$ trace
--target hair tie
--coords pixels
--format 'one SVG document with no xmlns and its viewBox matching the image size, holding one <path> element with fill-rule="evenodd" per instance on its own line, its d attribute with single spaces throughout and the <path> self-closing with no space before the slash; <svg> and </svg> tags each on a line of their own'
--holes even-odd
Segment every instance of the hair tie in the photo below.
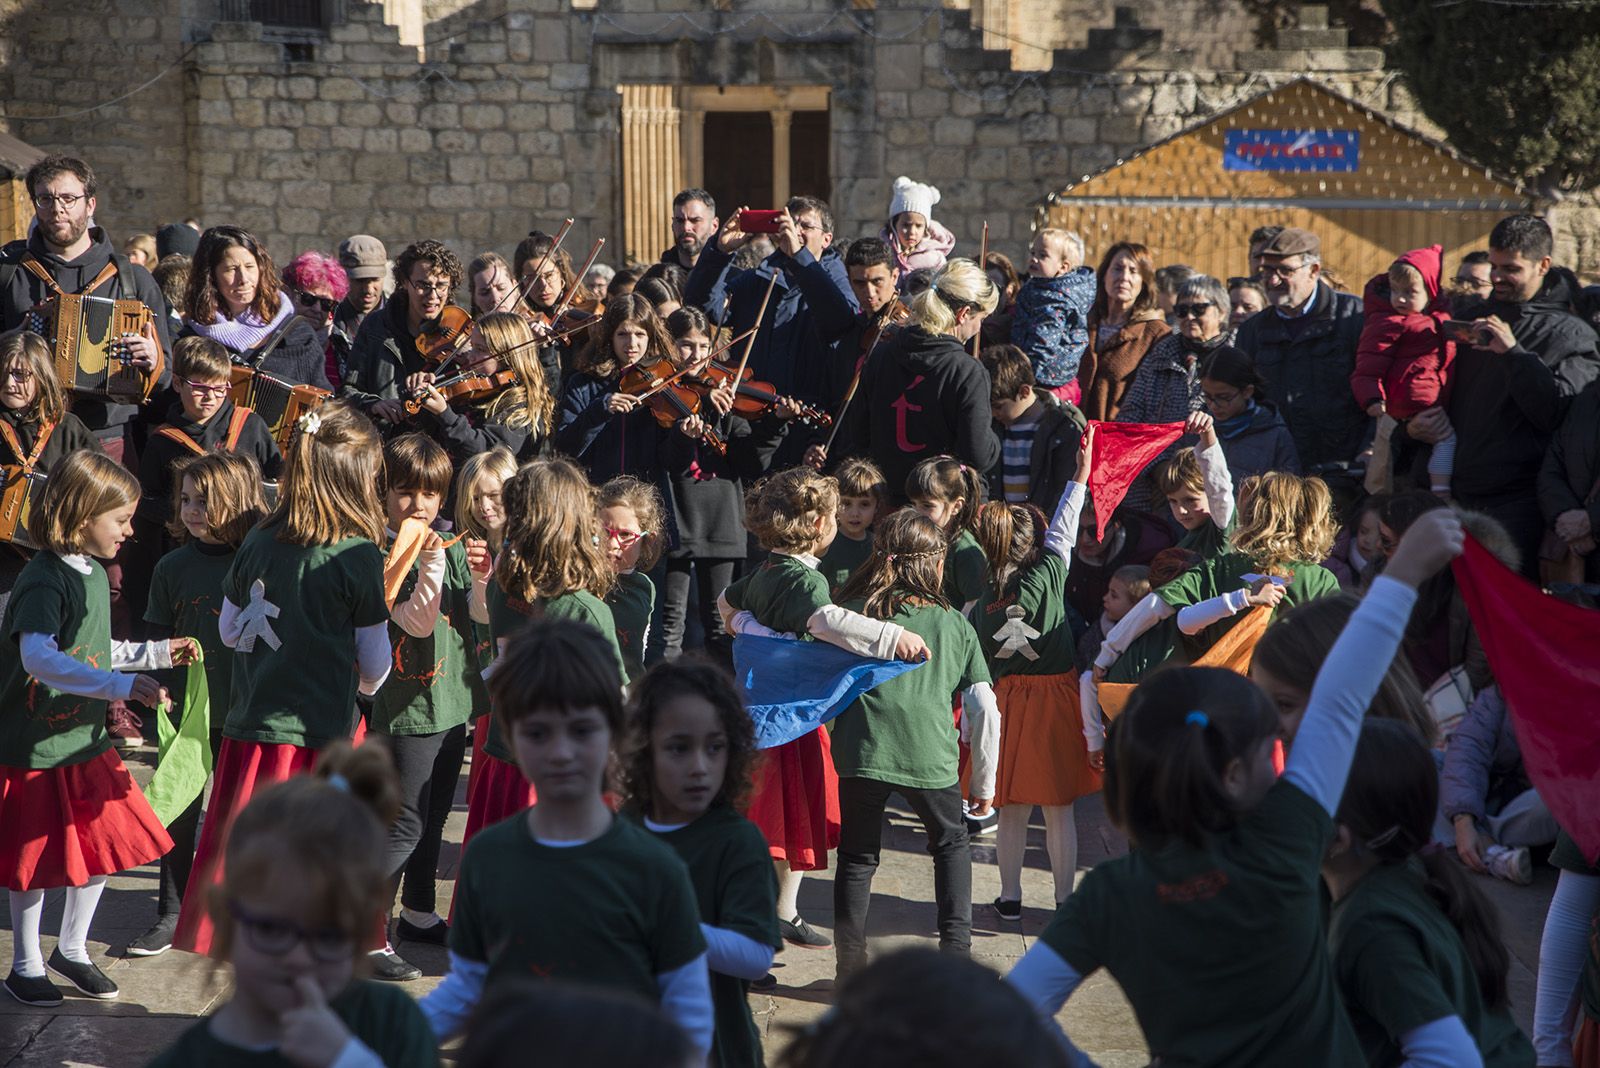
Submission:
<svg viewBox="0 0 1600 1068">
<path fill-rule="evenodd" d="M 1209 718 L 1205 712 L 1198 710 L 1192 710 L 1185 716 L 1185 725 L 1197 725 L 1204 729 L 1209 726 Z"/>
<path fill-rule="evenodd" d="M 322 425 L 322 416 L 314 410 L 307 412 L 298 419 L 296 426 L 300 432 L 307 435 L 315 436 Z"/>
<path fill-rule="evenodd" d="M 939 299 L 953 312 L 957 312 L 963 308 L 977 308 L 972 302 L 953 297 L 937 286 L 933 286 L 932 290 Z"/>
<path fill-rule="evenodd" d="M 885 562 L 891 563 L 895 561 L 897 554 L 891 552 L 885 554 Z"/>
<path fill-rule="evenodd" d="M 326 777 L 326 783 L 341 792 L 350 793 L 350 784 L 348 779 L 340 773 L 333 773 Z"/>
</svg>

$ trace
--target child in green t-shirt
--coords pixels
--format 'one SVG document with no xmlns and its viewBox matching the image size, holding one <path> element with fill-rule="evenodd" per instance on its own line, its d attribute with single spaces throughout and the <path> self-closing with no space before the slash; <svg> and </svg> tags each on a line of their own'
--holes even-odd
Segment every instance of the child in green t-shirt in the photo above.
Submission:
<svg viewBox="0 0 1600 1068">
<path fill-rule="evenodd" d="M 830 592 L 836 594 L 856 568 L 869 558 L 872 545 L 872 526 L 880 516 L 887 514 L 888 497 L 887 484 L 881 471 L 872 461 L 861 457 L 851 457 L 841 462 L 834 472 L 839 488 L 837 535 L 827 550 L 820 555 L 819 569 L 828 581 Z"/>
<path fill-rule="evenodd" d="M 752 722 L 729 678 L 713 666 L 680 660 L 657 664 L 636 684 L 630 716 L 630 757 L 623 771 L 630 812 L 683 858 L 694 884 L 707 951 L 716 1024 L 710 1064 L 722 1068 L 762 1064 L 761 1042 L 747 1003 L 749 983 L 766 975 L 781 941 L 776 922 L 776 881 L 761 831 L 739 813 L 748 792 L 750 769 L 755 756 Z"/>
<path fill-rule="evenodd" d="M 641 675 L 655 600 L 655 585 L 647 575 L 659 560 L 666 543 L 666 516 L 661 494 L 652 486 L 632 476 L 624 475 L 609 480 L 597 493 L 598 517 L 607 558 L 616 576 L 616 584 L 605 600 L 612 612 L 618 645 L 621 649 L 629 684 Z"/>
<path fill-rule="evenodd" d="M 21 572 L 6 607 L 0 651 L 0 724 L 0 885 L 8 889 L 14 961 L 3 986 L 24 1005 L 59 1006 L 63 996 L 45 975 L 47 969 L 93 999 L 115 999 L 119 988 L 90 959 L 86 946 L 90 924 L 109 875 L 153 861 L 171 848 L 170 838 L 113 747 L 104 722 L 106 701 L 132 699 L 157 708 L 167 694 L 157 679 L 141 672 L 191 664 L 201 651 L 194 637 L 142 643 L 112 641 L 109 582 L 98 560 L 114 558 L 130 532 L 140 487 L 132 475 L 104 454 L 80 448 L 59 461 L 30 519 L 29 532 L 38 549 Z M 41 952 L 40 933 L 46 891 L 63 888 L 65 900 L 58 945 L 47 961 Z"/>
<path fill-rule="evenodd" d="M 229 831 L 238 808 L 261 786 L 307 772 L 321 748 L 354 735 L 357 695 L 372 696 L 390 673 L 392 653 L 383 578 L 383 444 L 371 421 L 344 401 L 330 401 L 300 418 L 290 443 L 278 502 L 271 514 L 245 537 L 223 582 L 219 636 L 234 651 L 232 692 L 211 795 L 173 945 L 194 952 L 209 952 L 212 932 L 206 903 L 221 874 Z"/>
<path fill-rule="evenodd" d="M 973 796 L 992 799 L 1001 725 L 987 666 L 973 626 L 944 600 L 942 577 L 950 541 L 935 523 L 914 509 L 905 508 L 884 519 L 876 530 L 872 557 L 839 594 L 844 606 L 919 635 L 927 648 L 927 661 L 862 695 L 837 718 L 832 743 L 839 780 L 841 826 L 834 896 L 839 979 L 844 979 L 865 965 L 867 919 L 873 876 L 878 866 L 886 804 L 892 792 L 903 796 L 923 822 L 934 863 L 934 887 L 941 950 L 969 953 L 971 937 L 971 858 L 958 772 L 958 734 L 949 710 L 958 694 L 964 708 L 961 731 L 971 746 Z"/>
<path fill-rule="evenodd" d="M 1405 723 L 1369 717 L 1363 722 L 1322 873 L 1333 903 L 1328 926 L 1328 939 L 1340 993 L 1368 1064 L 1413 1063 L 1483 1064 L 1487 1068 L 1525 1068 L 1535 1063 L 1534 1049 L 1510 1016 L 1507 989 L 1509 961 L 1494 910 L 1449 853 L 1430 850 L 1439 792 L 1436 763 L 1424 740 Z"/>
<path fill-rule="evenodd" d="M 912 469 L 906 480 L 905 493 L 911 506 L 934 522 L 946 536 L 949 543 L 944 570 L 942 593 L 949 605 L 965 615 L 986 592 L 988 563 L 974 536 L 977 514 L 984 501 L 985 484 L 982 473 L 950 456 L 940 456 L 923 460 Z"/>
<path fill-rule="evenodd" d="M 435 883 L 444 823 L 452 807 L 467 742 L 467 723 L 487 704 L 473 632 L 474 621 L 487 624 L 486 573 L 472 573 L 465 548 L 457 542 L 447 546 L 432 527 L 450 487 L 452 468 L 447 451 L 425 435 L 413 433 L 391 439 L 384 449 L 386 532 L 392 554 L 403 523 L 419 523 L 430 529 L 415 562 L 401 582 L 390 610 L 389 637 L 394 650 L 394 668 L 377 693 L 368 716 L 370 731 L 389 746 L 404 793 L 400 816 L 389 829 L 386 864 L 394 881 L 403 883 L 396 939 L 444 946 L 448 928 L 436 911 Z M 421 973 L 387 943 L 372 954 L 373 975 L 393 982 L 420 978 Z"/>
<path fill-rule="evenodd" d="M 1209 558 L 1227 549 L 1227 539 L 1233 528 L 1236 511 L 1230 472 L 1218 441 L 1212 417 L 1204 412 L 1193 412 L 1187 419 L 1185 434 L 1200 436 L 1200 446 L 1180 450 L 1154 468 L 1154 480 L 1158 491 L 1164 496 L 1174 519 L 1185 531 L 1177 547 L 1194 550 Z"/>
<path fill-rule="evenodd" d="M 413 998 L 395 986 L 354 977 L 390 893 L 384 864 L 385 828 L 399 808 L 400 786 L 384 748 L 335 742 L 318 757 L 315 772 L 260 790 L 235 817 L 227 847 L 227 875 L 206 904 L 216 928 L 216 954 L 231 964 L 233 987 L 229 1001 L 185 1031 L 149 1068 L 186 1068 L 197 1065 L 247 1064 L 271 1068 L 305 1065 L 380 1064 L 393 1068 L 435 1068 L 439 1064 L 434 1038 Z"/>
<path fill-rule="evenodd" d="M 690 873 L 670 847 L 631 821 L 615 816 L 604 800 L 607 770 L 623 731 L 622 678 L 613 636 L 587 622 L 549 617 L 525 624 L 502 648 L 489 682 L 492 715 L 515 755 L 516 766 L 537 792 L 537 804 L 480 831 L 467 846 L 461 863 L 450 940 L 451 972 L 420 1004 L 440 1040 L 459 1034 L 484 992 L 513 977 L 584 983 L 628 991 L 656 1003 L 685 1030 L 703 1059 L 712 1046 L 713 1012 L 704 939 Z"/>
<path fill-rule="evenodd" d="M 156 563 L 145 614 L 150 638 L 167 638 L 184 633 L 196 635 L 203 651 L 209 701 L 209 730 L 213 767 L 222 742 L 222 729 L 230 704 L 233 653 L 221 640 L 217 622 L 222 603 L 222 582 L 245 535 L 265 515 L 261 471 L 252 458 L 236 453 L 214 452 L 178 460 L 173 468 L 174 499 L 168 531 L 181 544 Z M 129 956 L 156 956 L 171 947 L 183 895 L 192 867 L 203 799 L 197 793 L 192 804 L 167 827 L 175 845 L 160 861 L 157 924 L 128 945 Z M 180 724 L 184 713 L 183 687 L 175 686 L 172 714 Z"/>
<path fill-rule="evenodd" d="M 1110 731 L 1105 790 L 1108 815 L 1130 837 L 1132 852 L 1094 866 L 1008 977 L 1049 1021 L 1085 978 L 1102 967 L 1110 972 L 1133 1005 L 1153 1059 L 1208 1065 L 1311 1063 L 1352 1068 L 1367 1064 L 1340 1000 L 1324 929 L 1321 865 L 1335 832 L 1333 819 L 1353 761 L 1362 718 L 1399 646 L 1419 586 L 1460 554 L 1466 537 L 1458 518 L 1443 510 L 1426 514 L 1410 529 L 1324 662 L 1282 777 L 1272 765 L 1281 725 L 1270 698 L 1246 678 L 1226 669 L 1176 668 L 1155 673 L 1140 684 Z"/>
</svg>

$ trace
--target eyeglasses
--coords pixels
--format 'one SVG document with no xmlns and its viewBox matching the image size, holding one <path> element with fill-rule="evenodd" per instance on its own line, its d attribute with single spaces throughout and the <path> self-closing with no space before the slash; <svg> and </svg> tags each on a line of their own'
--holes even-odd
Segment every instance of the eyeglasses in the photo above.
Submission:
<svg viewBox="0 0 1600 1068">
<path fill-rule="evenodd" d="M 7 376 L 10 381 L 20 384 L 26 384 L 32 381 L 35 377 L 31 370 L 19 367 L 13 367 L 7 371 Z"/>
<path fill-rule="evenodd" d="M 70 209 L 80 201 L 88 199 L 86 195 L 68 194 L 39 194 L 33 198 L 34 204 L 39 208 L 48 209 L 57 204 Z"/>
<path fill-rule="evenodd" d="M 181 379 L 184 385 L 199 396 L 214 396 L 221 397 L 226 395 L 231 388 L 231 384 L 208 384 L 198 383 L 185 379 Z"/>
<path fill-rule="evenodd" d="M 1174 312 L 1177 318 L 1202 318 L 1206 311 L 1217 306 L 1211 302 L 1197 302 L 1195 303 L 1182 303 L 1174 305 Z"/>
<path fill-rule="evenodd" d="M 1214 407 L 1226 407 L 1237 401 L 1241 395 L 1239 391 L 1232 391 L 1223 393 L 1202 392 L 1206 402 Z"/>
<path fill-rule="evenodd" d="M 338 302 L 334 299 L 329 297 L 323 297 L 307 292 L 301 292 L 296 295 L 299 305 L 304 308 L 320 307 L 324 313 L 331 313 Z"/>
<path fill-rule="evenodd" d="M 620 548 L 628 549 L 652 532 L 648 531 L 635 531 L 605 526 L 603 530 L 608 540 L 615 541 Z"/>
<path fill-rule="evenodd" d="M 436 293 L 444 294 L 449 292 L 452 287 L 448 281 L 436 282 L 419 281 L 408 279 L 407 284 L 419 293 L 427 294 Z"/>
<path fill-rule="evenodd" d="M 255 951 L 271 956 L 284 956 L 298 944 L 305 944 L 313 958 L 321 963 L 335 963 L 350 959 L 354 948 L 353 939 L 345 932 L 329 929 L 310 931 L 288 921 L 252 915 L 241 908 L 236 901 L 229 900 L 229 909 L 244 931 L 248 942 Z"/>
<path fill-rule="evenodd" d="M 1286 279 L 1302 269 L 1310 266 L 1309 262 L 1303 262 L 1292 267 L 1279 264 L 1263 264 L 1260 269 L 1260 273 L 1263 280 L 1274 277 Z"/>
<path fill-rule="evenodd" d="M 803 232 L 823 232 L 823 226 L 818 223 L 804 222 L 797 220 L 795 224 L 798 229 Z"/>
<path fill-rule="evenodd" d="M 1492 281 L 1469 276 L 1457 276 L 1453 281 L 1459 286 L 1478 291 L 1488 290 L 1493 288 Z"/>
</svg>

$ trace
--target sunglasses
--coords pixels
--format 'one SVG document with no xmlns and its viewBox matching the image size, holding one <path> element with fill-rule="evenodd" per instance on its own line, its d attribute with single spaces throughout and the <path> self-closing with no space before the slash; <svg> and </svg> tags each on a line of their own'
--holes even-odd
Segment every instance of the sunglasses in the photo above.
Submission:
<svg viewBox="0 0 1600 1068">
<path fill-rule="evenodd" d="M 1197 302 L 1195 303 L 1182 303 L 1174 305 L 1174 312 L 1177 318 L 1201 318 L 1207 310 L 1217 307 L 1213 302 Z"/>
<path fill-rule="evenodd" d="M 335 963 L 351 959 L 353 952 L 353 939 L 345 932 L 329 929 L 309 931 L 289 921 L 252 915 L 241 908 L 236 901 L 229 901 L 229 910 L 244 932 L 246 940 L 256 952 L 272 956 L 281 956 L 288 953 L 298 944 L 305 944 L 313 958 L 322 963 Z"/>
<path fill-rule="evenodd" d="M 331 313 L 338 303 L 334 298 L 322 297 L 306 292 L 300 292 L 297 297 L 299 305 L 304 308 L 319 307 L 325 313 Z"/>
</svg>

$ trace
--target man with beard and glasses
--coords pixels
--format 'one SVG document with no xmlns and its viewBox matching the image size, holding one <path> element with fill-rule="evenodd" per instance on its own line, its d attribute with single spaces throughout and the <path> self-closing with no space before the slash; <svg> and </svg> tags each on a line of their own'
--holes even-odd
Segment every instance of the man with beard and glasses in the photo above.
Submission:
<svg viewBox="0 0 1600 1068">
<path fill-rule="evenodd" d="M 672 220 L 673 246 L 662 253 L 660 262 L 677 264 L 687 272 L 692 270 L 707 242 L 715 236 L 720 226 L 716 213 L 714 197 L 704 189 L 688 188 L 674 196 Z"/>
<path fill-rule="evenodd" d="M 56 292 L 23 264 L 30 258 L 67 294 L 83 294 L 108 265 L 115 264 L 116 271 L 91 291 L 96 296 L 111 299 L 136 299 L 152 310 L 155 321 L 146 335 L 129 339 L 128 347 L 135 367 L 154 367 L 158 343 L 162 352 L 171 352 L 165 300 L 158 284 L 146 268 L 129 263 L 93 219 L 97 207 L 95 175 L 87 163 L 71 157 L 52 156 L 35 163 L 26 176 L 26 188 L 35 208 L 35 222 L 28 237 L 0 248 L 0 329 L 9 330 L 26 324 L 29 312 Z M 126 464 L 134 461 L 123 453 L 138 406 L 90 396 L 74 397 L 73 411 L 95 435 L 110 456 Z M 158 385 L 165 389 L 171 377 L 164 368 Z"/>
</svg>

